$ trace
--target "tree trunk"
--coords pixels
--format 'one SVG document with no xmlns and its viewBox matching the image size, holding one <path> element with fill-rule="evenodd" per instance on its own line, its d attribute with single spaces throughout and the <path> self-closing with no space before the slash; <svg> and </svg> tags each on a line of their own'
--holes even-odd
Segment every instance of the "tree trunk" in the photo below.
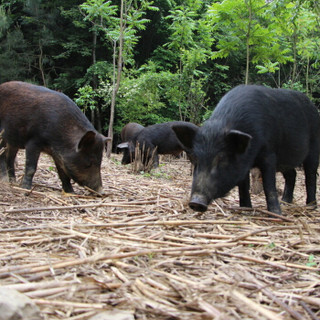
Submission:
<svg viewBox="0 0 320 320">
<path fill-rule="evenodd" d="M 293 55 L 293 66 L 291 80 L 291 87 L 289 88 L 293 89 L 294 84 L 296 80 L 297 68 L 297 29 L 295 21 L 293 21 L 294 28 L 293 39 L 292 37 Z"/>
<path fill-rule="evenodd" d="M 43 83 L 43 87 L 44 86 L 46 87 L 47 85 L 45 77 L 45 75 L 43 67 L 43 52 L 42 45 L 39 39 L 39 52 L 40 50 L 39 58 L 39 62 L 38 60 L 39 66 L 39 70 L 40 70 Z"/>
<path fill-rule="evenodd" d="M 110 116 L 108 132 L 108 137 L 112 139 L 110 139 L 107 144 L 107 149 L 106 154 L 108 158 L 111 156 L 112 149 L 113 135 L 113 129 L 114 117 L 116 98 L 120 85 L 121 76 L 122 68 L 122 59 L 124 34 L 123 11 L 123 0 L 121 0 L 120 17 L 120 29 L 119 40 L 118 59 L 117 68 L 116 65 L 116 42 L 113 44 L 114 48 L 114 59 L 113 63 L 114 67 L 114 73 L 113 88 L 111 104 Z"/>
<path fill-rule="evenodd" d="M 306 94 L 309 95 L 309 66 L 310 60 L 308 56 L 307 60 L 306 73 L 305 79 L 306 77 Z"/>
<path fill-rule="evenodd" d="M 102 132 L 101 119 L 101 113 L 100 106 L 98 103 L 97 107 L 91 110 L 91 121 L 92 123 L 100 133 Z M 92 62 L 94 66 L 96 63 L 96 51 L 97 37 L 97 33 L 95 30 L 93 33 L 93 37 L 92 42 L 93 40 L 92 57 Z M 98 82 L 96 74 L 94 73 L 92 81 L 94 91 L 96 91 L 98 86 Z"/>
<path fill-rule="evenodd" d="M 247 1 L 249 2 L 246 1 L 249 13 L 249 20 L 246 38 L 246 64 L 245 81 L 246 86 L 249 82 L 249 75 L 250 57 L 250 41 L 251 33 L 252 15 L 252 4 L 251 0 Z"/>
<path fill-rule="evenodd" d="M 93 31 L 92 48 L 92 62 L 94 66 L 96 62 L 96 44 L 97 38 L 96 31 Z M 95 108 L 92 108 L 91 111 L 91 122 L 95 127 Z M 93 86 L 94 91 L 97 87 L 96 75 L 94 73 L 92 81 L 93 85 Z"/>
</svg>

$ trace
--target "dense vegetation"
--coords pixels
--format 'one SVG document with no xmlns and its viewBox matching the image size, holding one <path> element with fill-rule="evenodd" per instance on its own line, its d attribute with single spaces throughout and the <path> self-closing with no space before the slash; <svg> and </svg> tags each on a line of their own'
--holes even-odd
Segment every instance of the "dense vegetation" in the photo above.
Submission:
<svg viewBox="0 0 320 320">
<path fill-rule="evenodd" d="M 0 83 L 11 80 L 23 80 L 43 85 L 64 92 L 76 101 L 94 123 L 97 128 L 105 133 L 108 128 L 113 94 L 115 99 L 114 128 L 117 133 L 125 122 L 136 121 L 146 125 L 164 121 L 185 119 L 199 124 L 208 117 L 217 102 L 226 91 L 239 83 L 256 83 L 276 87 L 289 87 L 305 92 L 318 104 L 320 95 L 320 6 L 318 0 L 223 0 L 115 0 L 111 1 L 95 0 L 54 0 L 50 1 L 32 0 L 0 0 Z M 119 88 L 114 92 L 118 80 Z"/>
</svg>

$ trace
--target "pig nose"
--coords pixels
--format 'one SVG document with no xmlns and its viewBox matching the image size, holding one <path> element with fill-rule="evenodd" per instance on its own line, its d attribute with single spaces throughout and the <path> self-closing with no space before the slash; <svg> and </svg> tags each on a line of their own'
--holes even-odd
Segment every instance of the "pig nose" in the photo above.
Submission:
<svg viewBox="0 0 320 320">
<path fill-rule="evenodd" d="M 204 212 L 207 210 L 207 203 L 206 198 L 202 195 L 198 194 L 193 194 L 189 203 L 189 207 L 195 211 Z"/>
</svg>

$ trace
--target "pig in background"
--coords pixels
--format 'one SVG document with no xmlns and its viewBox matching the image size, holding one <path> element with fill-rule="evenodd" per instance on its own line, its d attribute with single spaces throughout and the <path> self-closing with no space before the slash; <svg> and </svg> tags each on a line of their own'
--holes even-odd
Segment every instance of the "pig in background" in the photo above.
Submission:
<svg viewBox="0 0 320 320">
<path fill-rule="evenodd" d="M 190 129 L 191 130 L 196 130 L 198 127 L 194 124 L 188 122 L 180 121 L 173 121 L 164 123 L 151 125 L 142 129 L 130 139 L 126 142 L 119 144 L 118 147 L 124 149 L 124 151 L 128 156 L 122 158 L 122 164 L 128 164 L 135 160 L 135 148 L 138 142 L 141 153 L 143 149 L 144 156 L 143 154 L 144 163 L 148 163 L 154 152 L 153 164 L 156 168 L 159 164 L 159 154 L 171 154 L 176 156 L 180 155 L 184 148 L 171 128 L 176 125 L 180 125 Z"/>
<path fill-rule="evenodd" d="M 49 154 L 54 160 L 59 177 L 62 182 L 62 187 L 65 192 L 74 192 L 71 183 L 71 179 L 82 186 L 86 186 L 99 193 L 102 189 L 102 184 L 100 171 L 103 152 L 107 138 L 97 132 L 89 121 L 73 101 L 64 94 L 39 86 L 22 82 L 12 81 L 0 84 L 0 131 L 3 130 L 1 147 L 6 147 L 5 152 L 0 157 L 0 175 L 3 180 L 8 176 L 10 181 L 15 181 L 15 172 L 14 163 L 16 155 L 19 149 L 26 149 L 26 156 L 25 173 L 20 187 L 27 189 L 31 189 L 33 177 L 36 171 L 39 157 L 41 152 Z"/>
<path fill-rule="evenodd" d="M 251 207 L 249 188 L 250 183 L 249 176 L 250 169 L 256 167 L 261 171 L 263 184 L 268 210 L 275 213 L 281 214 L 281 210 L 276 189 L 276 171 L 281 171 L 285 179 L 285 187 L 282 200 L 288 203 L 292 202 L 296 176 L 295 168 L 302 164 L 305 172 L 307 195 L 306 204 L 316 204 L 316 185 L 320 146 L 320 118 L 317 110 L 310 100 L 302 93 L 290 90 L 269 88 L 255 85 L 240 85 L 228 92 L 218 104 L 209 120 L 200 129 L 192 129 L 181 124 L 172 127 L 178 138 L 184 146 L 193 156 L 195 166 L 191 194 L 190 207 L 197 211 L 206 211 L 209 203 L 216 198 L 222 197 L 234 187 L 238 186 L 239 190 L 240 206 Z"/>
<path fill-rule="evenodd" d="M 123 151 L 123 155 L 121 163 L 123 164 L 127 164 L 131 162 L 129 148 L 126 147 L 128 142 L 129 141 L 133 139 L 144 127 L 143 126 L 139 124 L 134 122 L 130 122 L 123 127 L 120 134 L 122 143 L 117 146 L 117 148 L 121 149 Z"/>
</svg>

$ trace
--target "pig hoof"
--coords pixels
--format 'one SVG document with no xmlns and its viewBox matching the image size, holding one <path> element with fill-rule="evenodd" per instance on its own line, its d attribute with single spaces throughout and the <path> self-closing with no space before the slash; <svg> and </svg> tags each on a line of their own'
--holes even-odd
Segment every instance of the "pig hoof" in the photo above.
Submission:
<svg viewBox="0 0 320 320">
<path fill-rule="evenodd" d="M 310 209 L 314 210 L 317 209 L 317 203 L 318 202 L 315 201 L 307 203 L 307 207 Z"/>
<path fill-rule="evenodd" d="M 71 197 L 75 196 L 75 193 L 73 192 L 67 192 L 63 190 L 62 193 L 63 196 L 67 197 Z"/>
</svg>

